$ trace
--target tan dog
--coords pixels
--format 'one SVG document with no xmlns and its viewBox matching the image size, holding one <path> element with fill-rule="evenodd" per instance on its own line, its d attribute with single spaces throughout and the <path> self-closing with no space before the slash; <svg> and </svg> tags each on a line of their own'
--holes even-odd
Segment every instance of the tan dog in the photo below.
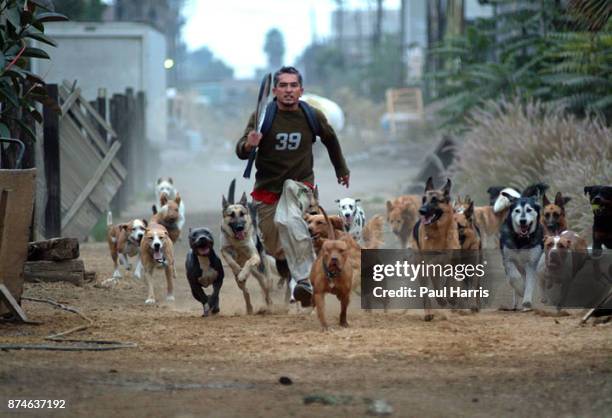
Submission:
<svg viewBox="0 0 612 418">
<path fill-rule="evenodd" d="M 454 211 L 450 200 L 451 180 L 447 178 L 447 182 L 442 189 L 435 189 L 433 183 L 432 177 L 429 177 L 426 183 L 424 195 L 422 199 L 423 203 L 419 210 L 421 217 L 414 227 L 412 238 L 412 248 L 419 251 L 438 250 L 459 250 L 461 247 L 459 241 L 457 225 L 454 218 Z M 425 314 L 424 320 L 429 321 L 433 319 L 433 314 L 431 310 L 431 301 L 426 294 L 423 298 Z M 439 290 L 442 281 L 434 278 L 432 281 L 435 289 Z M 437 298 L 438 302 L 442 305 L 446 304 L 445 299 Z M 426 285 L 420 277 L 422 285 Z"/>
<path fill-rule="evenodd" d="M 377 215 L 371 218 L 363 229 L 362 234 L 364 245 L 360 246 L 348 232 L 344 231 L 344 223 L 342 218 L 337 215 L 333 215 L 326 218 L 325 215 L 319 214 L 317 215 L 307 215 L 305 219 L 307 223 L 310 234 L 313 240 L 313 246 L 317 255 L 319 255 L 324 242 L 330 237 L 329 232 L 329 225 L 332 225 L 336 238 L 345 241 L 348 248 L 349 258 L 353 269 L 354 275 L 352 282 L 352 288 L 356 293 L 360 294 L 361 274 L 361 249 L 377 249 L 382 245 L 383 227 L 383 219 L 381 215 Z"/>
<path fill-rule="evenodd" d="M 544 237 L 544 250 L 538 263 L 537 270 L 542 298 L 542 302 L 546 303 L 549 302 L 547 295 L 553 287 L 560 286 L 560 292 L 549 300 L 560 309 L 565 302 L 573 280 L 578 271 L 582 268 L 588 256 L 586 240 L 581 237 L 573 231 L 564 231 L 557 235 L 549 235 Z"/>
<path fill-rule="evenodd" d="M 398 197 L 392 201 L 386 201 L 387 213 L 387 222 L 390 226 L 393 232 L 398 238 L 400 242 L 400 248 L 407 248 L 410 241 L 410 236 L 414 226 L 417 221 L 419 216 L 418 211 L 421 204 L 421 197 L 416 195 L 404 195 Z"/>
<path fill-rule="evenodd" d="M 237 203 L 228 202 L 224 195 L 222 200 L 223 216 L 221 227 L 222 234 L 221 239 L 221 254 L 234 273 L 235 279 L 238 286 L 242 291 L 245 300 L 247 313 L 252 315 L 253 309 L 250 299 L 250 295 L 246 286 L 246 281 L 251 275 L 257 279 L 263 291 L 266 304 L 269 308 L 272 303 L 270 293 L 272 286 L 270 258 L 263 253 L 259 253 L 256 246 L 256 236 L 255 231 L 247 204 L 247 195 L 243 193 L 241 200 Z"/>
<path fill-rule="evenodd" d="M 152 304 L 156 303 L 153 280 L 153 273 L 155 269 L 164 269 L 167 287 L 167 294 L 166 301 L 175 301 L 173 290 L 175 275 L 174 253 L 173 244 L 165 227 L 159 224 L 153 223 L 149 223 L 140 245 L 141 258 L 144 269 L 145 282 L 148 288 L 148 295 L 145 304 Z"/>
<path fill-rule="evenodd" d="M 480 231 L 474 220 L 474 202 L 468 197 L 464 200 L 458 199 L 454 206 L 454 219 L 457 224 L 459 242 L 462 250 L 478 250 L 482 249 L 482 244 Z"/>
<path fill-rule="evenodd" d="M 313 287 L 313 304 L 316 308 L 318 317 L 323 331 L 329 329 L 325 317 L 325 294 L 328 293 L 334 294 L 340 302 L 341 308 L 339 324 L 343 327 L 348 327 L 347 316 L 347 309 L 349 304 L 353 278 L 353 272 L 349 256 L 349 249 L 345 239 L 336 239 L 335 232 L 331 222 L 327 222 L 329 239 L 324 240 L 319 253 L 312 267 L 310 275 L 310 280 Z M 328 217 L 322 209 L 324 218 Z"/>
<path fill-rule="evenodd" d="M 179 226 L 180 213 L 179 212 L 179 206 L 181 202 L 181 196 L 177 193 L 175 199 L 169 199 L 167 195 L 163 193 L 160 198 L 161 207 L 159 212 L 154 204 L 153 209 L 153 215 L 150 220 L 151 223 L 156 223 L 162 225 L 167 231 L 169 236 L 174 244 L 180 236 L 181 230 Z"/>
<path fill-rule="evenodd" d="M 555 236 L 568 229 L 565 210 L 565 205 L 572 199 L 569 197 L 563 197 L 562 192 L 557 192 L 554 202 L 550 202 L 545 193 L 543 196 L 543 204 L 544 206 L 542 210 L 541 222 L 544 228 L 544 236 L 548 235 Z"/>
<path fill-rule="evenodd" d="M 140 243 L 144 235 L 147 225 L 147 221 L 143 219 L 135 219 L 127 223 L 113 225 L 112 213 L 110 210 L 107 214 L 107 240 L 114 265 L 114 272 L 111 280 L 115 280 L 122 277 L 119 268 L 119 264 L 122 264 L 128 271 L 132 269 L 128 257 L 137 257 L 137 263 L 134 275 L 140 279 L 142 272 L 142 265 L 140 257 Z"/>
</svg>

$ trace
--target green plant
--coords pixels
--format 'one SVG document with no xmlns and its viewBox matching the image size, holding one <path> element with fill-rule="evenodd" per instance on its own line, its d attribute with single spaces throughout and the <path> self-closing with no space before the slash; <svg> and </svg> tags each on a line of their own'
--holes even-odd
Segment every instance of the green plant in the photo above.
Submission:
<svg viewBox="0 0 612 418">
<path fill-rule="evenodd" d="M 32 39 L 48 45 L 56 46 L 55 42 L 44 34 L 44 23 L 54 21 L 63 21 L 68 19 L 64 15 L 53 12 L 53 3 L 49 0 L 1 0 L 0 5 L 0 101 L 1 105 L 0 122 L 0 135 L 17 137 L 20 129 L 34 140 L 35 136 L 28 125 L 22 120 L 28 115 L 38 122 L 42 123 L 42 116 L 36 107 L 36 101 L 59 111 L 59 106 L 49 98 L 43 78 L 29 70 L 29 60 L 34 58 L 41 59 L 49 59 L 49 55 L 42 49 L 33 47 L 27 43 Z"/>
<path fill-rule="evenodd" d="M 444 62 L 443 68 L 429 75 L 429 80 L 434 86 L 433 92 L 434 100 L 441 100 L 443 104 L 441 112 L 446 126 L 463 128 L 470 111 L 481 106 L 488 100 L 495 100 L 501 97 L 517 97 L 523 100 L 537 98 L 580 115 L 596 112 L 603 116 L 608 124 L 612 119 L 611 59 L 612 55 L 611 36 L 607 29 L 598 33 L 576 32 L 576 22 L 567 9 L 555 0 L 526 1 L 495 0 L 499 13 L 492 18 L 478 20 L 461 36 L 448 38 L 440 45 L 429 52 Z"/>
</svg>

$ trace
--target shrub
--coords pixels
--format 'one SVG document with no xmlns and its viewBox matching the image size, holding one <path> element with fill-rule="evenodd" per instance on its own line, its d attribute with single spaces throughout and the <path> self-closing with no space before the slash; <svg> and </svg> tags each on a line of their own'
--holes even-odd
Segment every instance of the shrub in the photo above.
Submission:
<svg viewBox="0 0 612 418">
<path fill-rule="evenodd" d="M 612 185 L 612 130 L 599 120 L 591 118 L 580 119 L 561 110 L 533 101 L 523 104 L 516 100 L 511 102 L 503 100 L 498 102 L 489 102 L 485 108 L 472 112 L 462 144 L 458 152 L 458 157 L 451 171 L 458 193 L 471 195 L 483 203 L 487 201 L 486 190 L 491 185 L 510 186 L 521 190 L 528 185 L 540 181 L 547 183 L 550 187 L 548 194 L 551 199 L 557 191 L 573 198 L 567 206 L 568 226 L 590 240 L 591 235 L 592 215 L 587 197 L 583 193 L 584 186 L 597 184 Z"/>
</svg>

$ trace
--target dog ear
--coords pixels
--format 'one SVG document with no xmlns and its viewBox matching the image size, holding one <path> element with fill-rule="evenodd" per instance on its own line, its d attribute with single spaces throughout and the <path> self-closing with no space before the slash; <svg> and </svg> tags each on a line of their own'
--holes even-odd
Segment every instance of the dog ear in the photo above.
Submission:
<svg viewBox="0 0 612 418">
<path fill-rule="evenodd" d="M 177 205 L 180 205 L 181 199 L 181 198 L 178 192 L 177 191 L 174 201 L 175 201 Z"/>
<path fill-rule="evenodd" d="M 429 191 L 434 189 L 433 180 L 433 179 L 431 176 L 427 179 L 425 187 L 425 192 Z"/>
<path fill-rule="evenodd" d="M 319 199 L 319 193 L 318 184 L 316 184 L 313 193 L 314 198 L 317 200 Z"/>
<path fill-rule="evenodd" d="M 142 221 L 144 225 L 145 229 L 148 225 L 148 224 L 147 220 L 143 218 Z"/>
<path fill-rule="evenodd" d="M 158 212 L 156 206 L 157 205 L 152 205 L 152 211 L 153 215 L 156 215 Z"/>
<path fill-rule="evenodd" d="M 593 187 L 591 186 L 585 186 L 584 189 L 584 193 L 585 195 L 588 194 L 590 195 Z"/>
<path fill-rule="evenodd" d="M 556 206 L 563 207 L 564 205 L 564 200 L 561 192 L 559 190 L 555 196 L 555 200 L 554 202 Z"/>
<path fill-rule="evenodd" d="M 329 220 L 333 226 L 334 229 L 343 230 L 344 230 L 344 224 L 343 220 L 340 216 L 336 215 L 329 216 Z"/>
<path fill-rule="evenodd" d="M 339 203 L 340 201 L 340 199 L 335 199 L 335 203 Z"/>
<path fill-rule="evenodd" d="M 162 182 L 162 178 L 160 177 L 159 177 L 156 184 L 158 184 L 158 185 Z"/>
<path fill-rule="evenodd" d="M 168 181 L 170 184 L 173 184 L 173 180 L 171 176 L 170 178 L 169 176 Z"/>
<path fill-rule="evenodd" d="M 225 196 L 223 194 L 222 196 L 222 208 L 225 212 L 225 210 L 229 205 L 229 204 Z"/>
<path fill-rule="evenodd" d="M 442 190 L 443 190 L 445 196 L 448 197 L 450 196 L 451 185 L 451 181 L 448 177 L 445 185 Z"/>
<path fill-rule="evenodd" d="M 548 206 L 551 203 L 547 197 L 546 194 L 543 194 L 543 204 L 544 206 Z M 557 198 L 555 198 L 555 203 L 557 200 Z M 559 194 L 558 192 L 557 197 Z"/>
<path fill-rule="evenodd" d="M 570 197 L 563 197 L 563 206 L 562 204 L 563 208 L 568 202 L 572 200 L 572 198 Z"/>
<path fill-rule="evenodd" d="M 464 214 L 467 219 L 471 219 L 473 214 L 474 206 L 474 202 L 470 200 L 467 209 L 464 210 Z"/>
<path fill-rule="evenodd" d="M 129 225 L 125 223 L 121 223 L 123 224 L 118 225 L 120 230 L 122 230 L 127 231 L 129 227 Z"/>
<path fill-rule="evenodd" d="M 248 202 L 247 197 L 245 192 L 243 192 L 239 203 L 245 207 L 247 207 Z"/>
<path fill-rule="evenodd" d="M 393 209 L 393 205 L 391 201 L 389 200 L 387 200 L 386 205 L 387 210 L 387 214 L 389 214 Z"/>
<path fill-rule="evenodd" d="M 362 201 L 359 199 L 355 199 L 355 201 L 356 203 Z"/>
</svg>

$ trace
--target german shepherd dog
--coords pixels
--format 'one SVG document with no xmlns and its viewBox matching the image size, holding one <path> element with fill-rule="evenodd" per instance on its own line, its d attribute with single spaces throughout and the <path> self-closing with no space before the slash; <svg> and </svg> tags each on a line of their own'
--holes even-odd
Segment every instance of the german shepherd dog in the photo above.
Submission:
<svg viewBox="0 0 612 418">
<path fill-rule="evenodd" d="M 454 206 L 455 211 L 454 218 L 457 225 L 459 242 L 462 250 L 462 263 L 467 263 L 473 265 L 478 265 L 482 263 L 482 239 L 480 230 L 474 219 L 474 203 L 468 195 L 463 201 L 459 197 Z M 466 286 L 470 289 L 477 290 L 480 285 L 480 280 L 478 276 L 467 278 L 460 284 Z M 480 309 L 480 298 L 471 298 L 472 303 L 469 309 L 473 312 L 478 312 Z"/>
<path fill-rule="evenodd" d="M 261 286 L 267 307 L 271 306 L 272 302 L 270 293 L 272 285 L 270 275 L 271 269 L 268 258 L 257 249 L 257 238 L 248 205 L 245 192 L 238 203 L 233 202 L 233 193 L 230 192 L 230 202 L 223 195 L 222 202 L 222 212 L 223 218 L 221 226 L 221 254 L 234 273 L 237 285 L 242 290 L 246 305 L 247 314 L 252 314 L 253 310 L 249 293 L 246 287 L 246 281 L 250 275 L 255 277 Z"/>
<path fill-rule="evenodd" d="M 572 199 L 569 197 L 563 197 L 562 192 L 557 192 L 554 202 L 550 202 L 545 193 L 543 196 L 542 223 L 544 230 L 544 236 L 557 236 L 568 229 L 565 210 L 565 205 Z"/>
<path fill-rule="evenodd" d="M 414 226 L 412 236 L 412 248 L 419 252 L 437 250 L 461 250 L 457 225 L 454 218 L 454 212 L 450 199 L 451 180 L 447 179 L 445 186 L 441 189 L 434 189 L 433 178 L 429 177 L 426 183 L 421 207 L 419 209 L 420 218 Z M 430 322 L 433 318 L 431 307 L 431 302 L 427 294 L 423 299 L 425 313 L 424 320 Z M 432 282 L 436 291 L 441 288 L 442 278 L 433 278 Z M 447 302 L 443 297 L 436 299 L 440 305 L 445 306 Z M 421 286 L 427 286 L 426 279 L 420 278 Z"/>
</svg>

